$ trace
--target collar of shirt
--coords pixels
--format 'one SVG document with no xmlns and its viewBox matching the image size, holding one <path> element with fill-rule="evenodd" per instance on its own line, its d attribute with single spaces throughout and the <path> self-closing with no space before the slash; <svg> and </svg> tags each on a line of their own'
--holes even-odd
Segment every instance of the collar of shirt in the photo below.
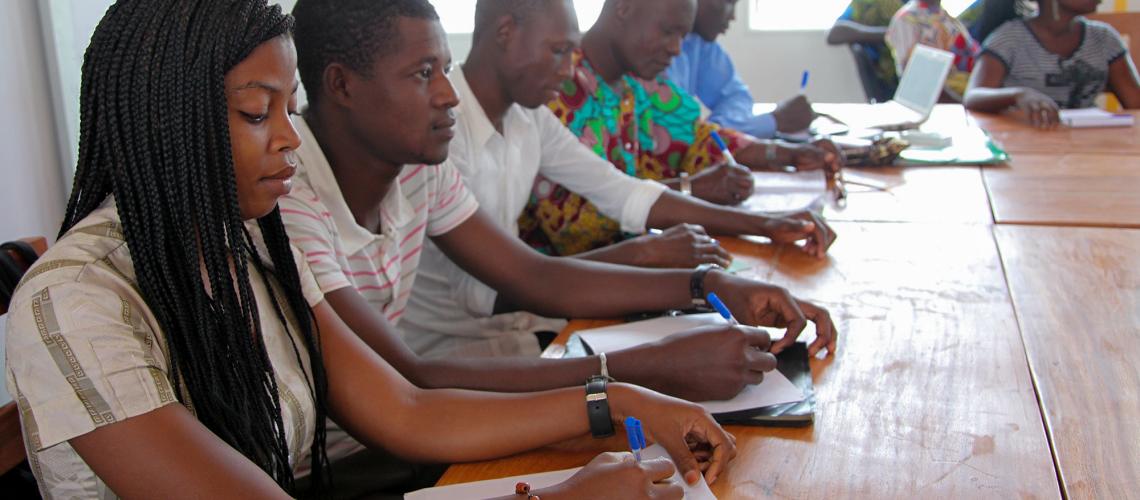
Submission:
<svg viewBox="0 0 1140 500">
<path fill-rule="evenodd" d="M 344 198 L 325 154 L 303 118 L 298 117 L 294 120 L 302 141 L 302 146 L 297 150 L 300 161 L 299 167 L 307 175 L 310 185 L 330 212 L 345 252 L 350 255 L 357 253 L 375 239 L 376 235 L 357 223 Z M 396 229 L 407 224 L 415 214 L 414 209 L 402 191 L 398 178 L 391 186 L 389 191 L 381 203 L 382 236 L 390 236 L 396 233 Z"/>
<path fill-rule="evenodd" d="M 503 135 L 497 131 L 470 87 L 461 68 L 455 68 L 449 76 L 451 81 L 457 92 L 460 103 L 455 109 L 457 121 L 462 124 L 458 132 L 464 134 L 470 147 L 475 149 L 484 148 L 496 136 L 506 139 L 517 137 L 524 127 L 531 128 L 534 124 L 519 104 L 513 103 L 509 106 L 503 118 Z"/>
</svg>

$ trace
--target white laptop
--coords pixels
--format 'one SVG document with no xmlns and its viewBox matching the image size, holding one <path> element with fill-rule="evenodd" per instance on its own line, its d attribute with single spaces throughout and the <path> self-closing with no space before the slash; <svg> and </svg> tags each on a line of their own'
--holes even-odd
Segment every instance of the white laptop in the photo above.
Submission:
<svg viewBox="0 0 1140 500">
<path fill-rule="evenodd" d="M 916 128 L 928 118 L 941 94 L 954 58 L 953 53 L 922 45 L 916 45 L 901 78 L 892 100 L 885 103 L 871 105 L 862 119 L 858 120 L 860 126 L 889 130 L 903 130 Z"/>
</svg>

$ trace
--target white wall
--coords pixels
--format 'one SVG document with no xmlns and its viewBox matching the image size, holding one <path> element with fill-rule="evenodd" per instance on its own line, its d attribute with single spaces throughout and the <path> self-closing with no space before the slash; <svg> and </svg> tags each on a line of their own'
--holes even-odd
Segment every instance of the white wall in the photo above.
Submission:
<svg viewBox="0 0 1140 500">
<path fill-rule="evenodd" d="M 61 167 L 57 147 L 45 52 L 36 3 L 32 0 L 0 0 L 0 75 L 0 108 L 3 118 L 0 133 L 0 149 L 3 153 L 0 168 L 0 242 L 32 235 L 41 235 L 53 240 L 62 218 L 64 205 Z"/>
<path fill-rule="evenodd" d="M 57 151 L 45 56 L 36 4 L 31 0 L 0 0 L 0 76 L 0 108 L 3 118 L 0 130 L 0 151 L 4 152 L 0 164 L 0 242 L 27 236 L 41 235 L 53 240 L 62 218 L 64 204 L 61 171 Z M 0 317 L 0 369 L 3 369 L 3 321 Z M 10 400 L 5 385 L 0 384 L 0 404 Z"/>
</svg>

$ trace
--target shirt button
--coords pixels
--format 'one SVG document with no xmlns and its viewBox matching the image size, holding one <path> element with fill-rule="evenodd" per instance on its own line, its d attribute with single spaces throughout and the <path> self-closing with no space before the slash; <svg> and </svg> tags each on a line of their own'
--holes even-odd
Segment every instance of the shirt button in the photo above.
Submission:
<svg viewBox="0 0 1140 500">
<path fill-rule="evenodd" d="M 626 142 L 624 146 L 627 151 L 632 151 L 633 149 L 633 144 L 629 142 Z"/>
</svg>

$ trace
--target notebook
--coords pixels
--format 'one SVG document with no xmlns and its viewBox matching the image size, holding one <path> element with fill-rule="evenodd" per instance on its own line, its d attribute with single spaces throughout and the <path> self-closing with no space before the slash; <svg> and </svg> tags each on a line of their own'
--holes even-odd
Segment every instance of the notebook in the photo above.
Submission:
<svg viewBox="0 0 1140 500">
<path fill-rule="evenodd" d="M 801 426 L 813 422 L 815 403 L 806 343 L 798 342 L 777 356 L 778 369 L 767 373 L 760 384 L 747 386 L 740 394 L 730 400 L 698 402 L 720 422 L 747 425 Z M 599 352 L 609 352 L 662 339 L 674 333 L 712 324 L 723 324 L 723 320 L 716 312 L 664 317 L 601 328 L 580 331 L 571 336 L 566 347 L 566 357 L 583 356 Z M 813 325 L 809 324 L 800 337 L 813 340 L 815 334 Z M 767 329 L 774 339 L 782 337 L 783 329 Z"/>
<path fill-rule="evenodd" d="M 405 494 L 404 500 L 437 500 L 487 498 L 507 496 L 514 491 L 515 484 L 520 481 L 525 481 L 535 489 L 545 488 L 565 481 L 582 468 L 575 468 L 562 470 L 511 477 L 427 488 Z M 716 500 L 706 481 L 702 478 L 696 485 L 689 485 L 683 482 L 678 471 L 669 479 L 684 486 L 684 500 Z M 642 451 L 642 460 L 669 456 L 661 445 L 652 445 Z"/>
<path fill-rule="evenodd" d="M 942 92 L 948 73 L 953 63 L 954 55 L 949 52 L 922 45 L 916 45 L 911 55 L 892 100 L 884 103 L 870 105 L 866 111 L 861 111 L 859 117 L 844 117 L 846 122 L 852 124 L 858 123 L 860 127 L 888 130 L 903 130 L 916 128 L 928 118 Z"/>
<path fill-rule="evenodd" d="M 1135 119 L 1133 115 L 1126 113 L 1113 113 L 1096 108 L 1084 108 L 1082 109 L 1070 109 L 1060 110 L 1059 114 L 1061 123 L 1072 128 L 1128 127 L 1133 127 Z"/>
</svg>

